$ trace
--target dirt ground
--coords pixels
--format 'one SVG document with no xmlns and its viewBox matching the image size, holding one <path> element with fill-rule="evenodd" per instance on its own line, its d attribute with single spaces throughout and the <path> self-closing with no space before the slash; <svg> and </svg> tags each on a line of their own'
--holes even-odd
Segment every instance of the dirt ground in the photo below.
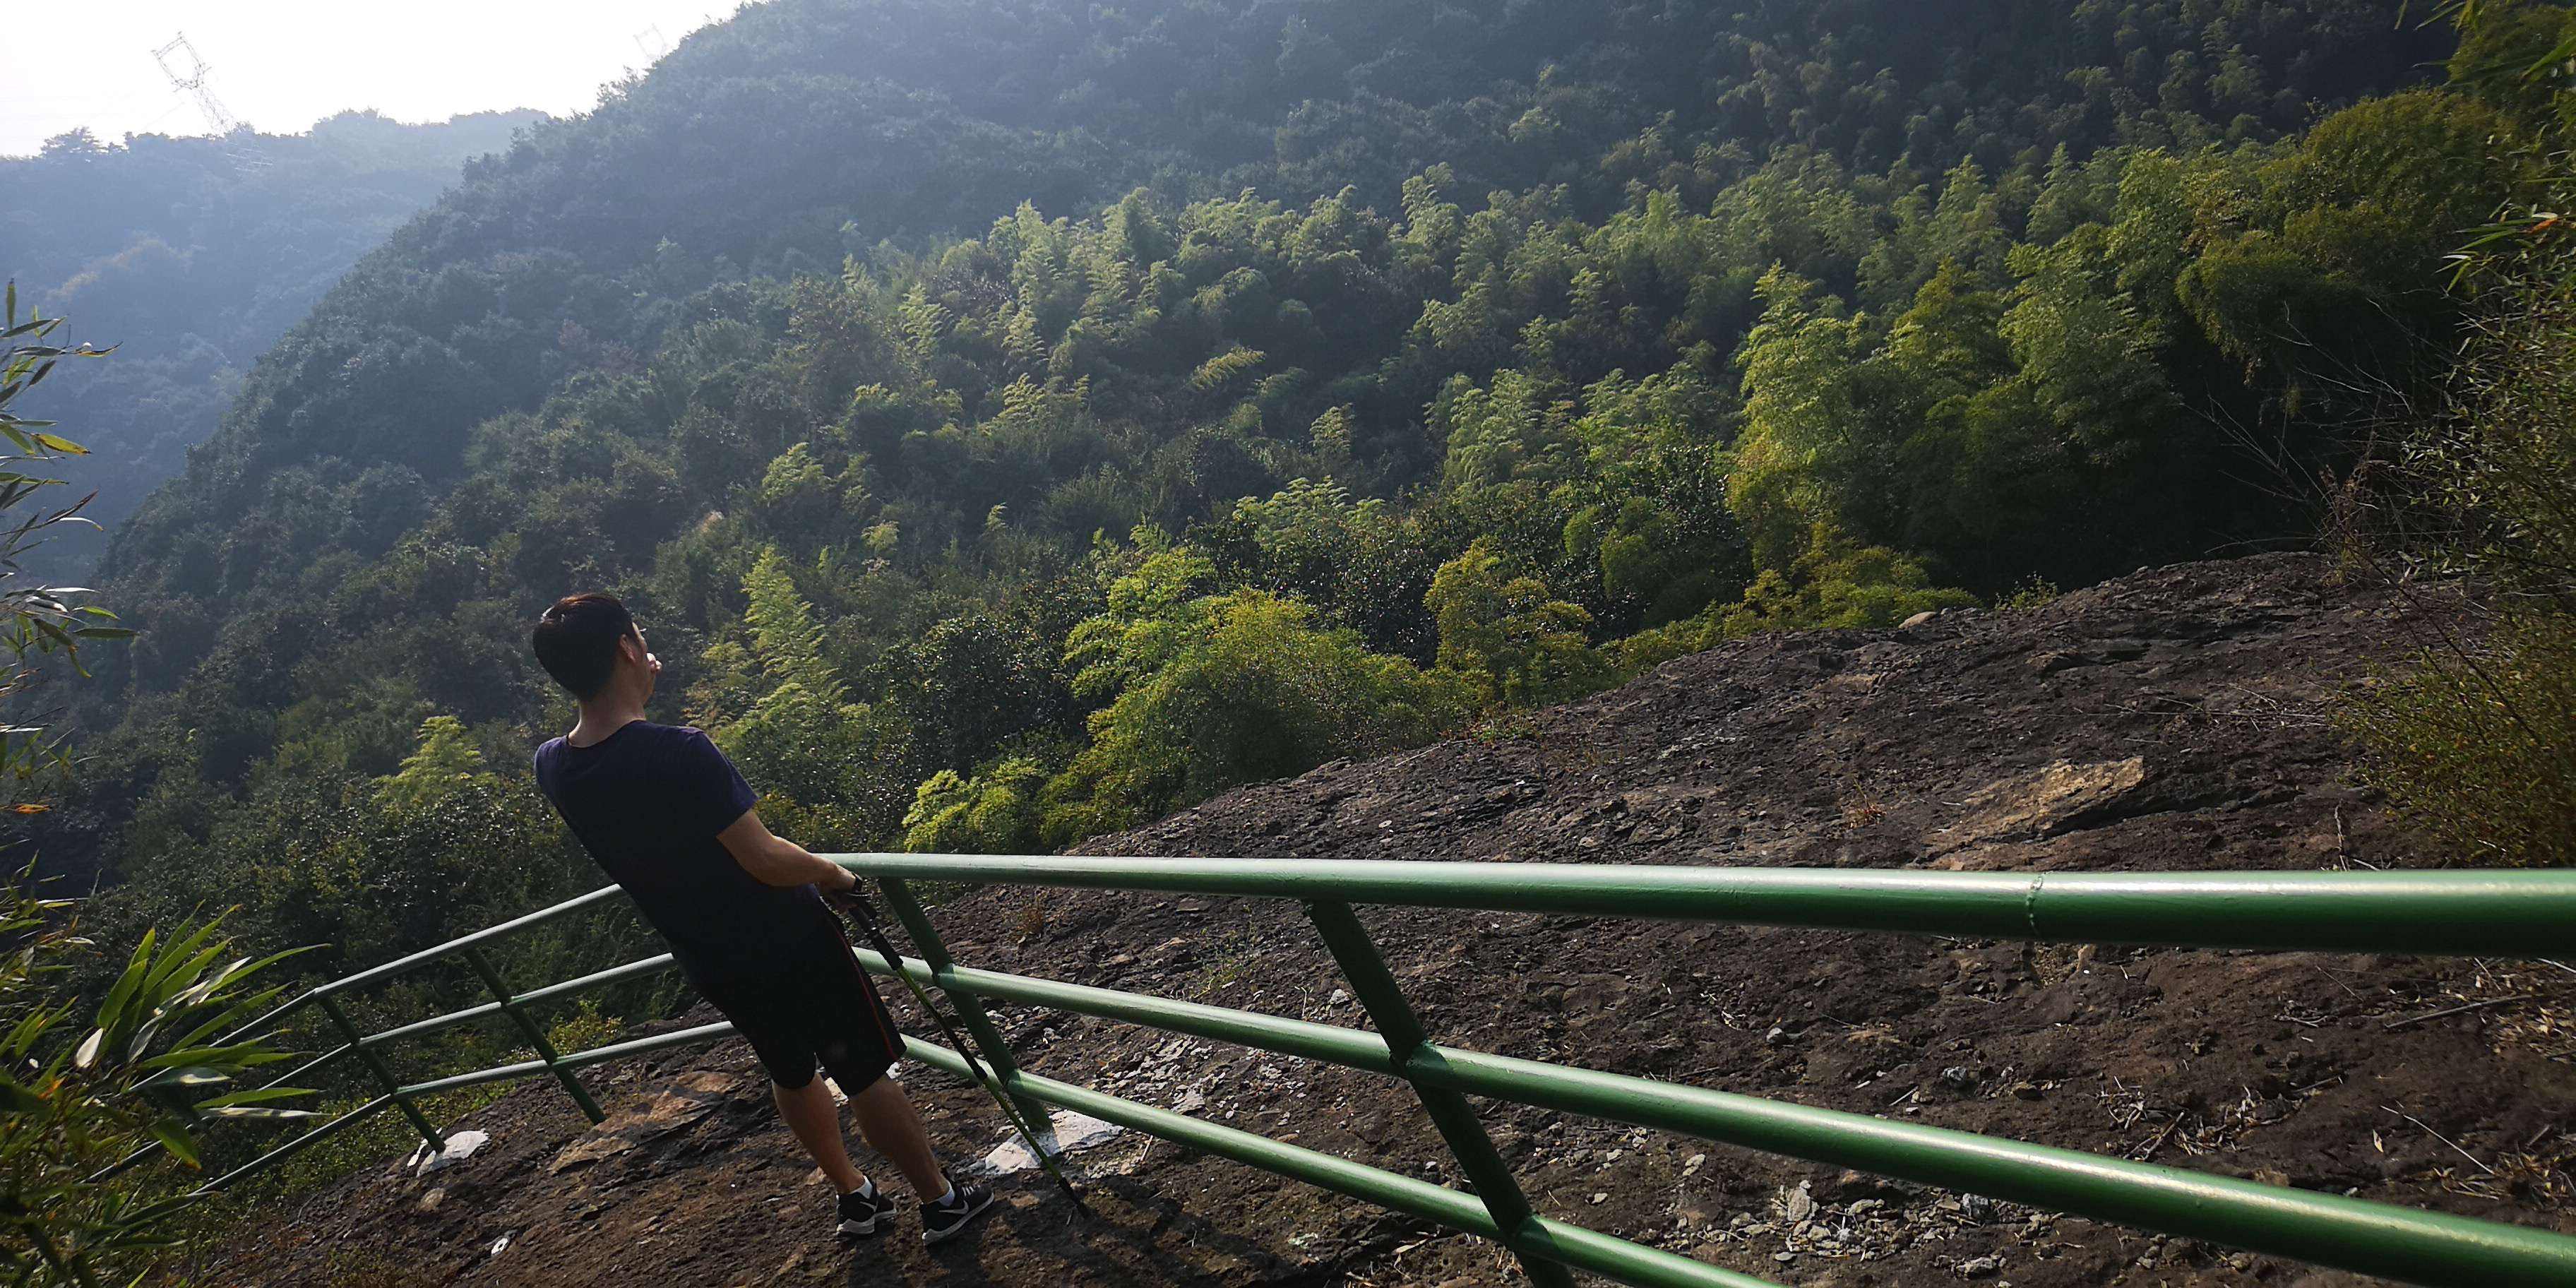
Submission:
<svg viewBox="0 0 2576 1288">
<path fill-rule="evenodd" d="M 2323 710 L 2414 635 L 2384 597 L 2340 588 L 2309 557 L 2269 556 L 2148 571 L 2020 613 L 1948 613 L 1912 630 L 1808 633 L 1753 640 L 1674 662 L 1614 692 L 1411 753 L 1239 791 L 1088 851 L 1106 853 L 2037 870 L 2438 867 L 2360 790 Z M 1908 936 L 1409 910 L 1362 911 L 1437 1041 L 2576 1232 L 2576 968 L 2553 962 L 2079 948 Z M 1525 1282 L 1493 1246 L 1131 1134 L 1075 1157 L 1101 1221 L 1082 1225 L 1032 1176 L 1003 1179 L 1006 1205 L 968 1239 L 927 1252 L 908 1208 L 891 1235 L 847 1245 L 829 1233 L 829 1195 L 777 1126 L 747 1050 L 731 1042 L 596 1071 L 612 1122 L 594 1132 L 551 1085 L 530 1085 L 461 1124 L 493 1134 L 476 1157 L 428 1178 L 356 1175 L 242 1235 L 211 1282 L 243 1284 L 744 1285 L 1476 1285 Z M 1956 1282 L 2024 1287 L 2363 1284 L 2357 1277 L 1747 1151 L 1512 1106 L 1482 1105 L 1488 1127 L 1542 1212 L 1788 1285 L 1847 1288 Z M 1297 907 L 1248 901 L 989 888 L 935 912 L 965 963 L 1343 1024 L 1366 1024 Z M 1435 1180 L 1455 1179 L 1409 1088 L 1386 1079 L 1031 1008 L 998 1013 L 1032 1070 Z M 1001 1137 L 989 1104 L 942 1073 L 906 1066 L 943 1149 L 979 1154 Z"/>
</svg>

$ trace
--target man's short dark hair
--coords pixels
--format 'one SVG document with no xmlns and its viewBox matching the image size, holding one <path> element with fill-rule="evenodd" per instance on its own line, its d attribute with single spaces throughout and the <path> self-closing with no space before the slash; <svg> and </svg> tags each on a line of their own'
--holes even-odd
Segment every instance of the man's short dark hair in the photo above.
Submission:
<svg viewBox="0 0 2576 1288">
<path fill-rule="evenodd" d="M 633 618 L 619 600 L 602 592 L 584 592 L 563 597 L 542 613 L 533 633 L 533 650 L 547 673 L 578 699 L 589 699 L 604 688 L 613 674 L 618 644 L 635 630 Z"/>
</svg>

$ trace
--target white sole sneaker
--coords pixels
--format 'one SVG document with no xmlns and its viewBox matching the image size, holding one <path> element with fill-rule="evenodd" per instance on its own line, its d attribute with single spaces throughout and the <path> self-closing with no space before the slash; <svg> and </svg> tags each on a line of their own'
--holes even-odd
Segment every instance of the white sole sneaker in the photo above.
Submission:
<svg viewBox="0 0 2576 1288">
<path fill-rule="evenodd" d="M 996 1195 L 987 1190 L 975 1201 L 961 1210 L 941 1210 L 925 1205 L 923 1210 L 925 1244 L 936 1245 L 960 1234 L 969 1226 L 975 1217 L 991 1207 L 996 1200 Z M 936 1218 L 943 1223 L 935 1228 L 929 1223 Z"/>
<path fill-rule="evenodd" d="M 892 1215 L 893 1205 L 880 1195 L 868 1215 L 862 1217 L 849 1215 L 845 1212 L 841 1215 L 836 1228 L 839 1234 L 846 1237 L 866 1237 L 876 1233 L 881 1223 Z"/>
</svg>

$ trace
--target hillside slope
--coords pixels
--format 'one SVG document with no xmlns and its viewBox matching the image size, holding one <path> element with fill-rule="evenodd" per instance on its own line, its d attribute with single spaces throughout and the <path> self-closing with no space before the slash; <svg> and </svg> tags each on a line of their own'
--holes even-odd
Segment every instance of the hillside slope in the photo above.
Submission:
<svg viewBox="0 0 2576 1288">
<path fill-rule="evenodd" d="M 1776 302 L 1783 335 L 1812 308 L 1898 318 L 1953 260 L 1923 315 L 1976 369 L 1891 367 L 1886 389 L 1934 400 L 2000 382 L 1995 463 L 1926 441 L 1922 514 L 1801 514 L 1758 561 L 1787 574 L 1815 519 L 1911 553 L 1965 514 L 1984 565 L 1945 577 L 2073 583 L 2271 533 L 2283 516 L 2267 493 L 2253 528 L 2211 416 L 2271 424 L 2281 373 L 2248 357 L 2313 298 L 2337 318 L 2435 309 L 2433 243 L 2352 233 L 2389 272 L 2269 267 L 2203 321 L 2170 286 L 2196 256 L 2272 226 L 2453 229 L 2491 211 L 2490 108 L 2422 89 L 2450 46 L 2440 28 L 2394 27 L 2376 0 L 2117 5 L 1679 2 L 775 0 L 701 31 L 586 115 L 533 127 L 361 261 L 247 376 L 221 430 L 115 534 L 101 597 L 144 634 L 78 696 L 102 770 L 39 848 L 64 873 L 106 872 L 182 908 L 230 801 L 255 790 L 329 799 L 348 778 L 392 772 L 427 715 L 462 719 L 499 764 L 557 699 L 521 649 L 458 657 L 460 632 L 496 641 L 573 586 L 613 588 L 662 625 L 675 690 L 720 676 L 701 655 L 741 635 L 745 577 L 774 546 L 824 620 L 853 697 L 904 716 L 859 803 L 823 800 L 882 842 L 936 771 L 972 774 L 1017 734 L 1082 736 L 1057 676 L 1070 628 L 1098 608 L 1091 540 L 1151 524 L 1180 537 L 1281 492 L 1405 523 L 1384 578 L 1314 576 L 1325 549 L 1271 559 L 1263 531 L 1237 532 L 1226 582 L 1302 595 L 1379 651 L 1432 661 L 1427 582 L 1481 534 L 1591 616 L 1596 644 L 1733 599 L 1756 574 L 1724 503 L 1718 454 L 1741 430 L 1732 357 Z M 907 676 L 937 669 L 940 623 L 1032 680 L 989 715 L 927 708 Z M 2015 245 L 2055 249 L 2046 296 L 2002 337 Z M 2138 357 L 2099 390 L 2045 356 L 2100 348 Z M 2209 224 L 2183 198 L 2214 182 L 2261 207 Z M 2030 507 L 1950 494 L 1954 475 L 2052 502 Z M 1926 423 L 1909 402 L 1854 415 L 1876 432 Z M 2394 94 L 2311 143 L 2313 125 Z M 2185 472 L 2133 480 L 2137 458 Z"/>
<path fill-rule="evenodd" d="M 2433 865 L 2351 787 L 2320 705 L 2423 624 L 2329 579 L 2320 560 L 2281 556 L 2150 570 L 2016 614 L 1949 613 L 1913 630 L 1764 637 L 1676 661 L 1614 692 L 1536 715 L 1526 727 L 1241 791 L 1093 848 L 1105 852 L 1896 867 L 2162 870 Z M 1453 1043 L 2575 1231 L 2576 972 L 2548 964 L 2072 948 L 1876 935 L 1383 910 L 1366 916 L 1433 1033 Z M 852 1252 L 825 1233 L 825 1195 L 789 1157 L 744 1050 L 732 1045 L 617 1069 L 597 1080 L 617 1121 L 594 1137 L 553 1088 L 530 1087 L 467 1122 L 495 1134 L 487 1152 L 428 1181 L 356 1176 L 242 1238 L 206 1283 L 746 1284 L 831 1283 L 1468 1285 L 1514 1281 L 1492 1248 L 1130 1135 L 1080 1157 L 1105 1223 L 1076 1228 L 1035 1183 L 1018 1182 L 982 1236 L 931 1258 L 901 1232 Z M 1544 1211 L 1787 1283 L 1849 1286 L 2007 1281 L 2019 1287 L 2355 1283 L 2359 1280 L 1779 1159 L 1530 1111 L 1496 1107 L 1487 1122 Z M 969 963 L 1341 1023 L 1363 1023 L 1293 906 L 989 889 L 939 910 L 953 949 Z M 1088 1021 L 1014 1011 L 1004 1021 L 1033 1069 L 1418 1174 L 1439 1175 L 1437 1141 L 1400 1084 Z M 943 1076 L 914 1072 L 944 1147 L 982 1150 L 998 1136 L 989 1111 Z"/>
<path fill-rule="evenodd" d="M 369 256 L 251 374 L 221 433 L 117 535 L 100 594 L 139 635 L 66 696 L 91 758 L 76 793 L 20 830 L 49 873 L 104 891 L 90 913 L 108 941 L 217 906 L 250 942 L 333 945 L 302 971 L 400 955 L 589 879 L 523 768 L 563 698 L 520 642 L 533 615 L 567 590 L 608 589 L 651 627 L 675 716 L 704 728 L 770 792 L 763 813 L 820 845 L 1028 851 L 1130 828 L 1237 786 L 1417 744 L 1490 708 L 1545 706 L 1751 630 L 1894 624 L 1915 610 L 2304 537 L 2300 495 L 2378 433 L 2386 409 L 2337 373 L 2436 380 L 2457 309 L 2430 268 L 2512 188 L 2493 147 L 2504 109 L 2439 81 L 2444 29 L 2391 25 L 2377 0 L 2057 6 L 1690 0 L 1155 0 L 776 0 L 702 32 L 587 115 L 531 129 Z M 460 769 L 391 812 L 376 797 L 437 731 Z"/>
</svg>

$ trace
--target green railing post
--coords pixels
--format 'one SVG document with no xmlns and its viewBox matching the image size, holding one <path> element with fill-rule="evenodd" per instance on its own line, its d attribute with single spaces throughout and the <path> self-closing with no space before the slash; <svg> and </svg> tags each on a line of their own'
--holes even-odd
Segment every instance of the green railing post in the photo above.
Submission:
<svg viewBox="0 0 2576 1288">
<path fill-rule="evenodd" d="M 402 1092 L 390 1069 L 376 1053 L 362 1042 L 364 1036 L 333 997 L 323 993 L 316 998 L 321 1008 L 374 1076 L 383 1091 L 404 1114 L 427 1143 L 435 1150 L 444 1150 L 444 1137 Z"/>
<path fill-rule="evenodd" d="M 1571 1288 L 1573 1277 L 1564 1267 L 1533 1252 L 1533 1245 L 1544 1242 L 1533 1209 L 1464 1095 L 1414 1078 L 1409 1061 L 1427 1045 L 1427 1035 L 1363 926 L 1345 902 L 1307 902 L 1305 909 L 1388 1048 L 1395 1070 L 1411 1084 L 1433 1123 L 1531 1281 L 1546 1288 Z"/>
<path fill-rule="evenodd" d="M 1013 1085 L 1021 1074 L 1008 1044 L 975 994 L 940 985 L 956 1007 L 959 1020 L 966 1026 L 1027 1122 L 1045 1133 L 1052 1143 L 1051 1118 L 1046 1105 L 1025 1095 Z M 888 904 L 936 976 L 952 970 L 954 963 L 920 903 L 901 879 L 888 877 L 879 880 Z"/>
<path fill-rule="evenodd" d="M 604 1113 L 573 1072 L 562 1065 L 560 1056 L 542 1030 L 514 999 L 504 979 L 479 947 L 465 949 L 464 957 L 493 994 L 500 1008 L 517 1026 L 543 1062 L 594 1126 L 605 1122 Z"/>
</svg>

